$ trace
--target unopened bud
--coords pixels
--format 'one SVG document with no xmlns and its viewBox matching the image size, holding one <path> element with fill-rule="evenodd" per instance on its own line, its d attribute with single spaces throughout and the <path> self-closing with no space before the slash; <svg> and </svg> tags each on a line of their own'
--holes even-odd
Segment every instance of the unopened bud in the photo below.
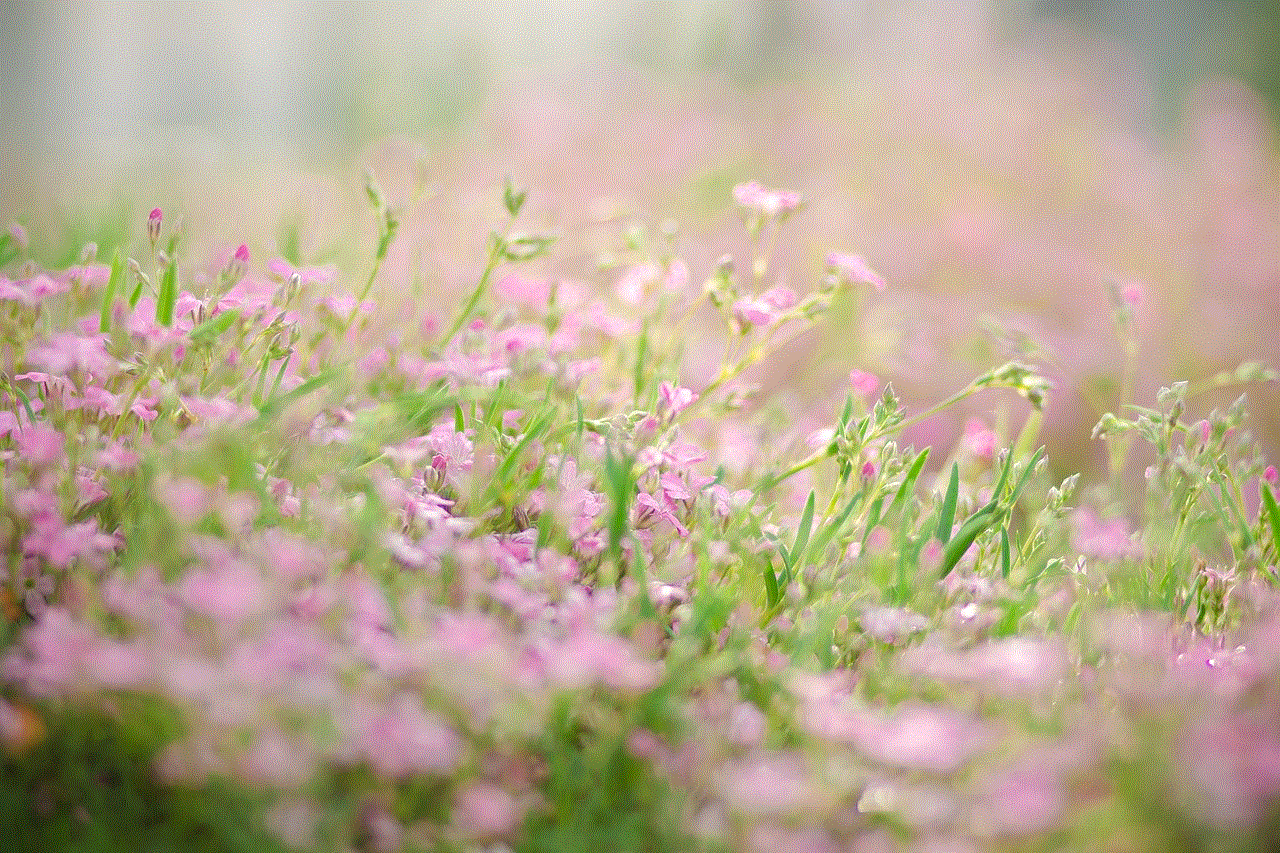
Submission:
<svg viewBox="0 0 1280 853">
<path fill-rule="evenodd" d="M 244 277 L 248 270 L 249 252 L 247 245 L 241 244 L 228 262 L 223 272 L 223 278 L 226 286 L 233 286 Z"/>
<path fill-rule="evenodd" d="M 159 239 L 163 217 L 161 209 L 157 207 L 150 212 L 147 221 L 147 231 L 150 242 L 154 246 Z"/>
</svg>

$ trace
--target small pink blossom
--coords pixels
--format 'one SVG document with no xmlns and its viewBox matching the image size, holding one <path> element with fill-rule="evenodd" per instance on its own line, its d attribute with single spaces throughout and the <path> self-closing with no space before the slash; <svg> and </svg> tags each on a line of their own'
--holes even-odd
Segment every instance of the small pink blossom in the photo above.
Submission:
<svg viewBox="0 0 1280 853">
<path fill-rule="evenodd" d="M 1134 281 L 1127 281 L 1120 287 L 1120 297 L 1123 304 L 1129 308 L 1138 308 L 1145 300 L 1145 289 L 1141 283 Z"/>
<path fill-rule="evenodd" d="M 842 280 L 852 284 L 866 284 L 874 287 L 877 292 L 883 292 L 887 286 L 883 277 L 869 267 L 864 258 L 859 255 L 833 252 L 827 255 L 826 261 L 829 271 Z"/>
<path fill-rule="evenodd" d="M 54 465 L 63 459 L 65 438 L 61 432 L 44 423 L 39 423 L 20 430 L 15 437 L 15 443 L 21 459 L 36 468 L 46 468 Z"/>
<path fill-rule="evenodd" d="M 991 460 L 994 456 L 998 440 L 998 435 L 979 418 L 970 418 L 966 423 L 964 429 L 964 448 L 975 457 L 984 460 Z"/>
<path fill-rule="evenodd" d="M 1265 470 L 1263 476 L 1263 480 L 1270 486 L 1275 489 L 1280 481 L 1280 476 L 1275 465 L 1268 465 Z"/>
<path fill-rule="evenodd" d="M 733 189 L 733 197 L 736 203 L 748 210 L 766 217 L 775 217 L 793 212 L 801 203 L 801 198 L 796 192 L 767 188 L 755 181 L 737 185 Z"/>
<path fill-rule="evenodd" d="M 524 814 L 524 810 L 510 793 L 494 785 L 482 783 L 473 783 L 464 788 L 457 796 L 453 818 L 454 828 L 466 838 L 490 838 L 511 832 L 518 825 Z"/>
<path fill-rule="evenodd" d="M 678 414 L 698 399 L 699 395 L 688 388 L 675 385 L 670 382 L 662 382 L 659 389 L 660 395 L 660 410 L 673 416 Z"/>
<path fill-rule="evenodd" d="M 850 384 L 854 393 L 865 401 L 870 399 L 879 390 L 879 378 L 873 374 L 856 369 L 852 369 L 849 375 Z"/>
<path fill-rule="evenodd" d="M 1117 518 L 1103 523 L 1093 512 L 1083 507 L 1075 511 L 1071 516 L 1072 530 L 1071 540 L 1073 548 L 1085 555 L 1107 559 L 1116 559 L 1140 555 L 1142 551 L 1140 544 L 1136 542 L 1124 518 Z"/>
</svg>

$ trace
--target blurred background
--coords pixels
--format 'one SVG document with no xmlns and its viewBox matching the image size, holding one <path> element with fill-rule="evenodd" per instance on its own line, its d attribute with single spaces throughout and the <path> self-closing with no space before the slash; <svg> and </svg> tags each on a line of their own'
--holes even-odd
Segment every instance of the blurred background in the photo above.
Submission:
<svg viewBox="0 0 1280 853">
<path fill-rule="evenodd" d="M 1159 385 L 1183 378 L 1204 384 L 1245 360 L 1280 365 L 1280 187 L 1274 124 L 1280 98 L 1280 4 L 1256 2 L 994 2 L 717 0 L 487 3 L 5 2 L 0 9 L 0 216 L 28 226 L 36 259 L 54 266 L 71 263 L 88 240 L 106 246 L 137 239 L 150 206 L 181 211 L 210 254 L 248 240 L 257 259 L 283 252 L 363 270 L 374 232 L 359 189 L 362 170 L 372 168 L 394 202 L 405 205 L 418 183 L 428 191 L 410 212 L 382 280 L 393 283 L 419 276 L 447 293 L 473 282 L 504 174 L 530 189 L 532 223 L 565 235 L 546 274 L 610 286 L 626 256 L 620 233 L 678 222 L 677 247 L 699 283 L 720 254 L 747 252 L 729 189 L 748 179 L 797 190 L 810 202 L 780 243 L 775 270 L 796 291 L 815 287 L 826 251 L 859 251 L 891 282 L 887 293 L 844 315 L 826 338 L 804 341 L 756 378 L 794 398 L 803 428 L 826 421 L 851 366 L 891 378 L 911 407 L 922 407 L 1008 357 L 1033 349 L 1060 387 L 1049 412 L 1048 437 L 1063 470 L 1100 463 L 1088 430 L 1119 399 L 1126 351 L 1107 292 L 1136 283 L 1134 400 L 1150 404 Z M 1195 409 L 1223 406 L 1249 386 L 1255 425 L 1275 462 L 1280 402 L 1273 385 L 1231 386 L 1198 396 Z M 984 401 L 922 427 L 917 443 L 952 440 L 970 413 L 1007 432 L 1023 421 L 1022 401 Z M 691 381 L 709 367 L 691 350 Z"/>
</svg>

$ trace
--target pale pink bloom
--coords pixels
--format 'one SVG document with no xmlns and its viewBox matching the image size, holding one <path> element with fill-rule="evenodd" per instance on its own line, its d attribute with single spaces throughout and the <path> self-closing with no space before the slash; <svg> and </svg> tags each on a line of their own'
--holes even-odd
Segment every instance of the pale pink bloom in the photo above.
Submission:
<svg viewBox="0 0 1280 853">
<path fill-rule="evenodd" d="M 743 327 L 752 326 L 767 326 L 776 320 L 779 313 L 773 305 L 758 298 L 744 298 L 735 302 L 732 309 L 734 316 Z"/>
<path fill-rule="evenodd" d="M 426 712 L 417 698 L 408 694 L 399 694 L 387 704 L 358 706 L 349 716 L 350 735 L 358 755 L 364 758 L 375 771 L 397 779 L 423 774 L 447 774 L 456 767 L 462 756 L 462 742 L 456 733 L 439 718 Z"/>
<path fill-rule="evenodd" d="M 655 263 L 649 262 L 630 267 L 620 278 L 615 286 L 615 290 L 620 300 L 629 305 L 639 305 L 644 299 L 649 286 L 659 280 L 662 275 L 662 269 Z"/>
<path fill-rule="evenodd" d="M 584 628 L 575 632 L 561 644 L 547 648 L 544 659 L 550 681 L 558 686 L 570 689 L 580 689 L 600 683 L 619 692 L 638 693 L 649 689 L 657 684 L 661 676 L 661 664 L 642 658 L 632 644 L 618 636 Z"/>
<path fill-rule="evenodd" d="M 1138 308 L 1145 300 L 1145 289 L 1141 283 L 1134 281 L 1127 281 L 1120 286 L 1120 297 L 1124 305 L 1129 308 Z"/>
<path fill-rule="evenodd" d="M 470 783 L 457 795 L 453 816 L 453 828 L 464 837 L 481 839 L 504 835 L 515 829 L 524 816 L 525 810 L 509 792 L 497 786 L 485 783 Z"/>
<path fill-rule="evenodd" d="M 1142 547 L 1131 532 L 1126 521 L 1122 517 L 1103 522 L 1093 512 L 1086 508 L 1079 508 L 1071 516 L 1072 532 L 1071 537 L 1072 547 L 1082 554 L 1105 559 L 1117 559 L 1142 555 Z"/>
<path fill-rule="evenodd" d="M 698 399 L 699 395 L 690 389 L 665 381 L 660 384 L 660 411 L 675 415 L 682 411 Z"/>
<path fill-rule="evenodd" d="M 949 710 L 908 703 L 887 714 L 871 714 L 853 732 L 854 741 L 865 755 L 880 763 L 905 769 L 948 774 L 958 769 L 979 750 L 986 737 L 980 724 Z"/>
<path fill-rule="evenodd" d="M 119 369 L 117 361 L 106 351 L 104 335 L 92 335 L 84 336 L 67 333 L 59 333 L 50 338 L 47 342 L 33 347 L 27 355 L 27 362 L 30 366 L 54 375 L 67 375 L 76 370 L 100 379 L 115 375 Z"/>
<path fill-rule="evenodd" d="M 50 607 L 44 611 L 24 635 L 19 648 L 9 653 L 0 664 L 0 675 L 6 680 L 22 681 L 30 692 L 38 696 L 49 696 L 64 691 L 77 689 L 81 683 L 84 659 L 98 640 L 89 628 L 76 620 L 65 610 L 59 607 Z"/>
<path fill-rule="evenodd" d="M 137 688 L 151 680 L 154 673 L 153 661 L 138 642 L 129 643 L 103 638 L 88 650 L 85 659 L 85 667 L 97 683 L 107 688 Z"/>
<path fill-rule="evenodd" d="M 1265 470 L 1263 476 L 1263 480 L 1274 489 L 1280 484 L 1280 476 L 1275 465 L 1268 465 Z"/>
<path fill-rule="evenodd" d="M 262 612 L 267 602 L 267 594 L 260 574 L 250 566 L 240 563 L 231 563 L 195 570 L 188 573 L 179 586 L 179 594 L 184 604 L 193 611 L 226 622 L 237 623 L 252 615 Z"/>
<path fill-rule="evenodd" d="M 981 419 L 971 418 L 966 421 L 964 429 L 964 445 L 966 450 L 976 458 L 989 461 L 994 457 L 998 441 L 998 437 L 994 430 L 990 429 Z"/>
<path fill-rule="evenodd" d="M 875 395 L 879 388 L 879 378 L 873 374 L 860 370 L 854 369 L 850 371 L 849 378 L 853 392 L 865 402 Z"/>
<path fill-rule="evenodd" d="M 538 309 L 547 308 L 551 294 L 551 282 L 547 279 L 527 277 L 516 273 L 509 273 L 498 280 L 494 286 L 495 293 L 508 301 Z"/>
<path fill-rule="evenodd" d="M 801 197 L 796 193 L 788 190 L 768 189 L 756 181 L 752 181 L 735 186 L 732 191 L 735 202 L 745 209 L 767 217 L 774 217 L 794 211 L 801 203 Z"/>
<path fill-rule="evenodd" d="M 54 465 L 62 460 L 64 453 L 65 437 L 61 432 L 44 423 L 38 423 L 19 430 L 13 438 L 21 459 L 35 468 L 46 468 Z"/>
<path fill-rule="evenodd" d="M 1053 773 L 1040 768 L 1019 767 L 986 780 L 979 788 L 979 803 L 975 809 L 973 819 L 980 833 L 985 836 L 1021 836 L 1044 832 L 1054 826 L 1063 811 L 1065 800 L 1062 781 Z"/>
<path fill-rule="evenodd" d="M 337 281 L 337 266 L 330 264 L 321 266 L 295 267 L 283 258 L 273 258 L 267 262 L 266 267 L 271 276 L 283 282 L 288 282 L 296 273 L 303 284 L 329 286 Z"/>
<path fill-rule="evenodd" d="M 886 607 L 872 607 L 862 612 L 858 618 L 858 622 L 865 633 L 880 642 L 894 645 L 905 642 L 913 636 L 921 633 L 928 629 L 930 622 L 925 617 L 913 611 L 904 608 Z"/>
<path fill-rule="evenodd" d="M 492 345 L 497 355 L 511 357 L 531 350 L 546 350 L 548 346 L 548 333 L 543 325 L 529 323 L 517 323 L 492 335 Z"/>
<path fill-rule="evenodd" d="M 786 753 L 764 754 L 723 765 L 717 774 L 716 785 L 728 809 L 748 818 L 783 817 L 810 810 L 822 801 L 821 792 L 810 774 L 796 756 Z"/>
<path fill-rule="evenodd" d="M 870 268 L 863 257 L 859 255 L 833 252 L 827 255 L 826 262 L 829 270 L 843 280 L 853 284 L 866 284 L 872 286 L 879 292 L 883 292 L 887 286 L 883 277 Z"/>
</svg>

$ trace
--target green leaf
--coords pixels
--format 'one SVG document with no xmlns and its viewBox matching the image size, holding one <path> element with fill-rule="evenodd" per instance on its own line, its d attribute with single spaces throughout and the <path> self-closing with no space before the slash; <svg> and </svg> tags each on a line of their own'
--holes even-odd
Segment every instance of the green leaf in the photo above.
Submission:
<svg viewBox="0 0 1280 853">
<path fill-rule="evenodd" d="M 1022 472 L 1009 497 L 1007 505 L 1011 507 L 1016 503 L 1021 493 L 1040 460 L 1045 455 L 1045 449 L 1042 445 L 1033 455 Z"/>
<path fill-rule="evenodd" d="M 544 411 L 539 417 L 535 419 L 498 466 L 491 479 L 490 490 L 499 489 L 507 482 L 524 449 L 530 444 L 542 436 L 550 426 L 556 414 L 556 409 L 552 407 Z"/>
<path fill-rule="evenodd" d="M 117 248 L 112 259 L 109 278 L 103 297 L 100 313 L 100 332 L 107 332 L 110 327 L 111 317 L 113 304 L 123 278 L 125 269 L 125 265 L 121 251 Z"/>
<path fill-rule="evenodd" d="M 1260 493 L 1262 505 L 1266 512 L 1271 529 L 1273 542 L 1279 554 L 1280 552 L 1280 509 L 1270 487 L 1265 482 L 1260 482 Z"/>
<path fill-rule="evenodd" d="M 937 533 L 937 537 L 944 545 L 950 541 L 958 497 L 959 478 L 958 463 L 953 462 L 949 481 L 940 512 Z"/>
<path fill-rule="evenodd" d="M 953 569 L 978 537 L 998 521 L 999 516 L 994 509 L 985 506 L 968 518 L 944 548 L 942 556 L 940 577 L 946 577 Z"/>
<path fill-rule="evenodd" d="M 769 611 L 777 606 L 780 601 L 779 585 L 772 566 L 771 561 L 765 560 L 762 572 L 765 586 L 766 596 L 766 606 Z"/>
<path fill-rule="evenodd" d="M 1011 566 L 1010 551 L 1010 546 L 1007 526 L 1001 528 L 1000 535 L 1000 551 L 1001 571 L 1002 577 L 1006 580 L 1009 578 Z"/>
<path fill-rule="evenodd" d="M 910 466 L 904 479 L 885 513 L 886 517 L 891 516 L 895 510 L 899 508 L 910 494 L 927 460 L 930 450 L 927 446 L 915 459 Z"/>
<path fill-rule="evenodd" d="M 189 338 L 194 343 L 200 343 L 216 339 L 240 318 L 240 309 L 230 309 L 197 325 L 190 333 Z"/>
<path fill-rule="evenodd" d="M 611 448 L 606 448 L 604 467 L 606 493 L 610 500 L 610 506 L 607 524 L 609 551 L 614 564 L 621 569 L 623 562 L 621 545 L 627 531 L 630 507 L 635 491 L 635 485 L 632 473 L 633 460 L 624 455 L 615 456 Z"/>
<path fill-rule="evenodd" d="M 163 326 L 168 327 L 172 325 L 174 307 L 177 295 L 177 258 L 170 258 L 165 268 L 157 298 L 156 313 L 156 322 Z"/>
<path fill-rule="evenodd" d="M 268 418 L 280 413 L 288 404 L 307 395 L 329 383 L 336 377 L 342 368 L 338 366 L 334 366 L 312 377 L 293 389 L 283 394 L 277 396 L 259 406 L 259 418 Z"/>
<path fill-rule="evenodd" d="M 465 421 L 462 409 L 459 403 L 455 402 L 454 411 L 454 422 L 455 432 L 460 434 L 465 432 Z"/>
<path fill-rule="evenodd" d="M 804 507 L 794 543 L 790 550 L 787 562 L 788 575 L 793 575 L 801 559 L 808 544 L 812 529 L 815 501 L 815 492 L 811 490 Z"/>
<path fill-rule="evenodd" d="M 821 554 L 832 540 L 840 531 L 864 496 L 864 492 L 860 492 L 849 500 L 839 515 L 835 519 L 824 526 L 822 528 L 810 543 L 812 553 Z"/>
</svg>

